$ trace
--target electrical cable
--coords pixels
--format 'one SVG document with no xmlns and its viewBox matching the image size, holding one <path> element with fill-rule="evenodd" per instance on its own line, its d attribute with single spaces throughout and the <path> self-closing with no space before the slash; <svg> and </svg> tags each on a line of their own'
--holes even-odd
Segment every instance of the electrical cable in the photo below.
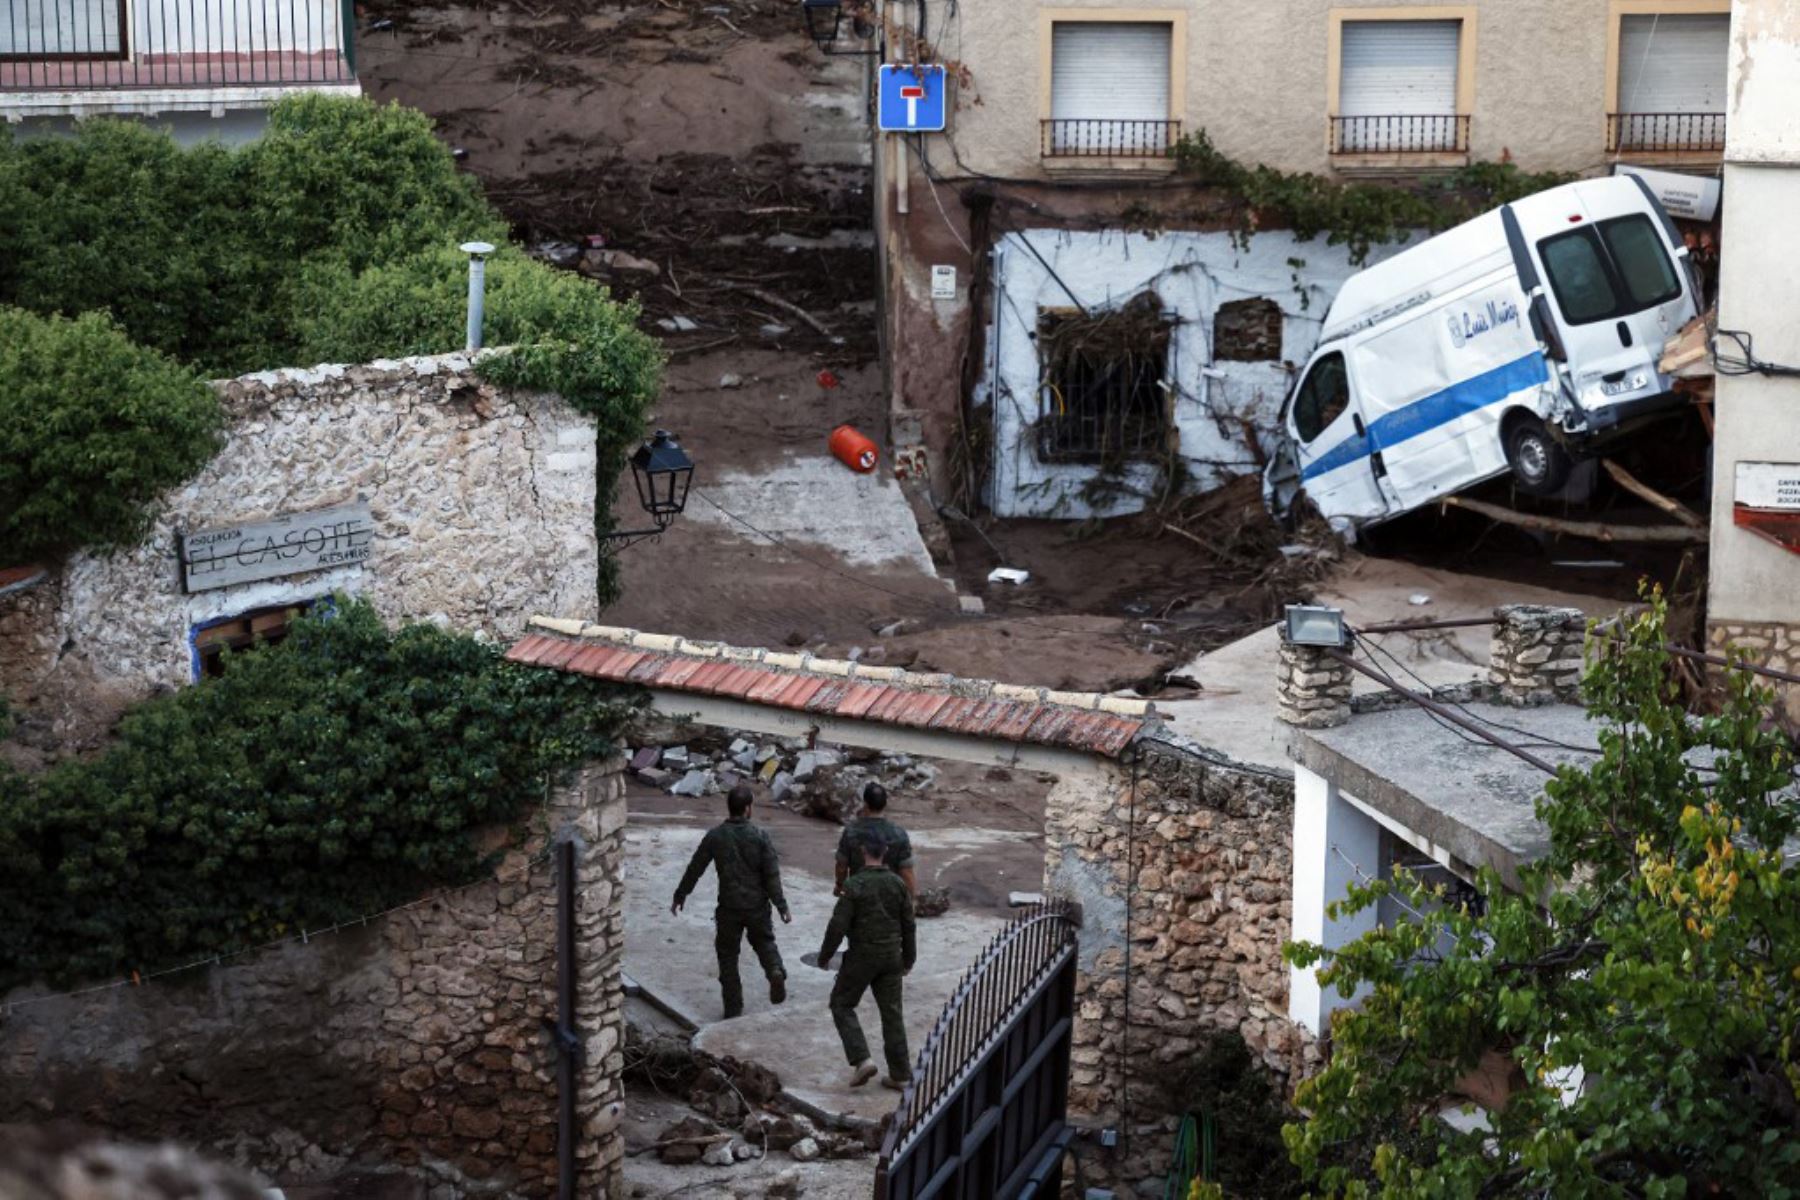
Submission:
<svg viewBox="0 0 1800 1200">
<path fill-rule="evenodd" d="M 1753 335 L 1747 331 L 1718 329 L 1708 343 L 1715 371 L 1719 375 L 1733 377 L 1756 375 L 1767 377 L 1800 377 L 1800 367 L 1768 362 L 1757 357 L 1753 350 Z M 1721 352 L 1720 341 L 1728 341 L 1736 347 L 1736 354 Z"/>
</svg>

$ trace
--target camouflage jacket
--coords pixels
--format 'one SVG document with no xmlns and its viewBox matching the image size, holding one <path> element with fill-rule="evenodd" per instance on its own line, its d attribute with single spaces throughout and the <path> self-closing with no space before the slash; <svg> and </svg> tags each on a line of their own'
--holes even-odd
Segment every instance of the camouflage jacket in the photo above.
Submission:
<svg viewBox="0 0 1800 1200">
<path fill-rule="evenodd" d="M 891 870 L 896 871 L 913 866 L 914 862 L 909 837 L 902 828 L 884 817 L 865 815 L 854 820 L 843 829 L 837 849 L 836 860 L 842 866 L 856 868 L 862 866 L 861 847 L 871 835 L 882 841 L 886 848 L 883 862 Z"/>
<path fill-rule="evenodd" d="M 916 958 L 915 920 L 911 897 L 903 881 L 885 867 L 861 867 L 850 877 L 831 917 L 819 955 L 821 965 L 848 939 L 847 957 L 862 960 L 884 960 L 898 955 L 903 967 L 910 970 Z"/>
<path fill-rule="evenodd" d="M 743 911 L 765 911 L 770 904 L 785 915 L 788 910 L 780 878 L 777 852 L 765 831 L 745 817 L 734 817 L 708 831 L 694 853 L 675 893 L 675 900 L 681 904 L 691 894 L 709 864 L 716 867 L 718 878 L 718 907 Z"/>
</svg>

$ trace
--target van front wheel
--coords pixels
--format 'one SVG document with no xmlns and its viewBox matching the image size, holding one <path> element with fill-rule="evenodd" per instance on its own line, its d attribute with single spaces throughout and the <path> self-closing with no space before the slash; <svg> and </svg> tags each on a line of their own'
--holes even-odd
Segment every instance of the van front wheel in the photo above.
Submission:
<svg viewBox="0 0 1800 1200">
<path fill-rule="evenodd" d="M 1573 465 L 1572 457 L 1541 420 L 1533 416 L 1520 416 L 1509 425 L 1505 437 L 1506 457 L 1517 485 L 1523 491 L 1536 495 L 1551 495 L 1563 489 Z"/>
</svg>

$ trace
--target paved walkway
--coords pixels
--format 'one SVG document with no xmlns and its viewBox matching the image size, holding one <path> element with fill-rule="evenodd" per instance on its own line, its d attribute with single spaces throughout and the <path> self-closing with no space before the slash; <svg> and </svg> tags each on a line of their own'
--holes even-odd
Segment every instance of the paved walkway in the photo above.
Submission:
<svg viewBox="0 0 1800 1200">
<path fill-rule="evenodd" d="M 754 955 L 746 944 L 739 960 L 747 998 L 744 1016 L 721 1021 L 711 917 L 717 882 L 710 871 L 678 917 L 667 912 L 674 888 L 704 830 L 635 812 L 628 830 L 625 881 L 625 970 L 649 995 L 698 1029 L 694 1045 L 710 1053 L 749 1060 L 774 1070 L 792 1096 L 826 1113 L 876 1121 L 895 1106 L 897 1094 L 872 1083 L 856 1090 L 845 1086 L 848 1070 L 827 1006 L 834 975 L 811 966 L 834 904 L 829 859 L 816 864 L 783 860 L 783 883 L 793 916 L 792 925 L 775 924 L 789 979 L 787 1003 L 772 1008 Z M 964 971 L 1004 922 L 999 916 L 953 912 L 918 923 L 918 963 L 906 982 L 905 1002 L 910 1052 L 914 1058 Z M 942 862 L 1031 838 L 1027 834 L 972 829 L 914 831 L 914 852 L 924 861 Z M 879 1020 L 872 997 L 865 997 L 859 1015 L 879 1066 Z"/>
</svg>

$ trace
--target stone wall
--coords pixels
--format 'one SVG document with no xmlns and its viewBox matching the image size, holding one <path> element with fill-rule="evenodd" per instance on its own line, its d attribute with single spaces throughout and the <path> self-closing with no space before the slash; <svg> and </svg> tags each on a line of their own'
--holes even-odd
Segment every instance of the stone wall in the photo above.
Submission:
<svg viewBox="0 0 1800 1200">
<path fill-rule="evenodd" d="M 1140 759 L 1100 775 L 1064 778 L 1046 803 L 1046 888 L 1081 903 L 1084 916 L 1070 1095 L 1071 1118 L 1087 1126 L 1122 1126 L 1123 1144 L 1111 1158 L 1088 1158 L 1084 1168 L 1118 1185 L 1137 1182 L 1159 1197 L 1184 1097 L 1171 1094 L 1167 1083 L 1215 1031 L 1236 1032 L 1278 1078 L 1294 1082 L 1311 1061 L 1310 1042 L 1285 1018 L 1288 980 L 1280 949 L 1289 935 L 1293 797 L 1291 781 L 1226 766 L 1170 739 L 1139 742 Z"/>
<path fill-rule="evenodd" d="M 595 613 L 598 551 L 594 532 L 595 444 L 593 424 L 557 396 L 501 391 L 477 378 L 467 355 L 265 372 L 218 383 L 229 419 L 225 447 L 196 477 L 164 498 L 149 534 L 139 545 L 108 555 L 80 553 L 43 585 L 0 599 L 0 682 L 21 722 L 20 739 L 62 753 L 90 745 L 120 708 L 159 688 L 185 684 L 195 675 L 191 638 L 197 626 L 262 607 L 310 601 L 340 591 L 368 597 L 388 620 L 421 619 L 511 640 L 534 612 Z M 373 551 L 367 563 L 184 595 L 177 557 L 178 530 L 196 531 L 331 507 L 366 498 L 374 521 Z"/>
<path fill-rule="evenodd" d="M 1777 622 L 1712 621 L 1708 625 L 1707 632 L 1710 651 L 1721 654 L 1733 647 L 1745 653 L 1753 665 L 1800 674 L 1800 626 Z M 1774 686 L 1777 705 L 1791 725 L 1800 726 L 1800 688 L 1785 686 L 1763 679 L 1762 686 Z"/>
<path fill-rule="evenodd" d="M 1490 682 L 1496 690 L 1496 702 L 1523 707 L 1557 703 L 1579 703 L 1586 627 L 1585 614 L 1576 608 L 1529 605 L 1508 605 L 1495 609 L 1496 620 L 1490 645 Z"/>
<path fill-rule="evenodd" d="M 591 768 L 557 791 L 528 825 L 539 832 L 506 852 L 493 878 L 336 932 L 326 931 L 221 965 L 88 994 L 52 998 L 41 988 L 18 989 L 0 999 L 0 1123 L 73 1119 L 131 1139 L 169 1140 L 200 1147 L 289 1185 L 321 1182 L 349 1169 L 401 1169 L 434 1180 L 433 1195 L 549 1196 L 556 1191 L 557 1061 L 543 1023 L 556 1015 L 554 841 L 573 839 L 576 849 L 578 1025 L 586 1044 L 578 1079 L 580 1196 L 622 1196 L 622 883 L 625 807 L 621 762 Z"/>
</svg>

